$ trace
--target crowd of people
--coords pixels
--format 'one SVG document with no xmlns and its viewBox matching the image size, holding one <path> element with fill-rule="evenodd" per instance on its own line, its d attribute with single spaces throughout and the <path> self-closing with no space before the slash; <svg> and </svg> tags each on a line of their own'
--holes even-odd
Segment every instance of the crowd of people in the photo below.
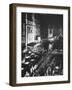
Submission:
<svg viewBox="0 0 72 90">
<path fill-rule="evenodd" d="M 28 44 L 27 47 L 23 48 L 22 51 L 22 60 L 21 69 L 22 67 L 21 76 L 24 77 L 39 76 L 48 76 L 59 75 L 63 75 L 63 37 L 61 35 L 57 36 L 54 40 L 45 40 L 47 39 L 43 40 L 39 41 L 41 42 L 35 43 L 36 42 Z M 49 45 L 51 45 L 53 46 L 49 48 Z"/>
</svg>

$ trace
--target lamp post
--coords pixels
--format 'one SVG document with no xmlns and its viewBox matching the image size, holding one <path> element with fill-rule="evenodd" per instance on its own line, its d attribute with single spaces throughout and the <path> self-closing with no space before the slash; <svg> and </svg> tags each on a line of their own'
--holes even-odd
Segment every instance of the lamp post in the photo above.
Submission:
<svg viewBox="0 0 72 90">
<path fill-rule="evenodd" d="M 27 29 L 27 12 L 26 15 L 26 50 L 27 48 L 28 39 L 27 41 L 28 38 Z"/>
</svg>

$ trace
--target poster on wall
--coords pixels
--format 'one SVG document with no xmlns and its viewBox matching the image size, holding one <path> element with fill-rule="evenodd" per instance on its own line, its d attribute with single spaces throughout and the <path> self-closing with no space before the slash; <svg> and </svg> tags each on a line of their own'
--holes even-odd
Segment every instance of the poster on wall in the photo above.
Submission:
<svg viewBox="0 0 72 90">
<path fill-rule="evenodd" d="M 18 86 L 37 85 L 61 83 L 69 83 L 70 81 L 70 7 L 60 6 L 39 5 L 23 4 L 10 4 L 10 85 L 13 86 Z"/>
</svg>

